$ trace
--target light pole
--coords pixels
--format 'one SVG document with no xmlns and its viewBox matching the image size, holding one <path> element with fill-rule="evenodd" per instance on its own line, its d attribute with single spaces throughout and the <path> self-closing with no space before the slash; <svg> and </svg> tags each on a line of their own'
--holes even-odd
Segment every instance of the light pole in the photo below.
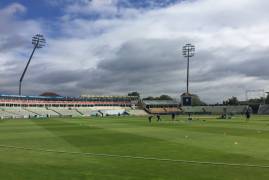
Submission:
<svg viewBox="0 0 269 180">
<path fill-rule="evenodd" d="M 195 46 L 191 44 L 188 44 L 184 45 L 182 50 L 183 56 L 187 58 L 187 94 L 189 94 L 189 61 L 190 57 L 193 57 L 194 55 L 195 50 Z"/>
<path fill-rule="evenodd" d="M 32 37 L 32 43 L 34 46 L 33 50 L 28 61 L 24 70 L 20 78 L 19 83 L 19 94 L 21 97 L 21 87 L 24 76 L 27 70 L 32 58 L 34 53 L 36 49 L 41 48 L 45 45 L 46 42 L 44 37 L 42 37 L 44 36 L 40 34 L 36 34 L 36 35 Z"/>
</svg>

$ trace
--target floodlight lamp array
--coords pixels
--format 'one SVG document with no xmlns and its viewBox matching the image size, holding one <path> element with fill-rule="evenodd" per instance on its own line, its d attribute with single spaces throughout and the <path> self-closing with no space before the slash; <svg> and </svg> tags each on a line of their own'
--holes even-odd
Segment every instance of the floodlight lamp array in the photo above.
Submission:
<svg viewBox="0 0 269 180">
<path fill-rule="evenodd" d="M 32 44 L 37 48 L 42 48 L 44 45 L 45 47 L 46 41 L 43 35 L 39 34 L 36 34 L 36 35 L 32 37 Z"/>
<path fill-rule="evenodd" d="M 195 50 L 195 46 L 191 44 L 188 44 L 184 45 L 182 49 L 182 53 L 184 57 L 193 57 L 194 55 Z"/>
</svg>

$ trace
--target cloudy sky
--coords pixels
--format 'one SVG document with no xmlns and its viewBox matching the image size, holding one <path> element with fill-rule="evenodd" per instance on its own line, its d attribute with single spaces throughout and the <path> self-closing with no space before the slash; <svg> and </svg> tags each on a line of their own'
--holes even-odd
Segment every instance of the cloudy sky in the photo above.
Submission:
<svg viewBox="0 0 269 180">
<path fill-rule="evenodd" d="M 37 50 L 26 74 L 23 85 L 23 94 L 30 95 L 37 95 L 45 91 L 53 91 L 63 95 L 78 96 L 82 93 L 98 95 L 124 95 L 131 91 L 138 91 L 144 96 L 166 94 L 177 97 L 186 90 L 186 61 L 181 54 L 182 46 L 188 42 L 196 45 L 196 55 L 191 59 L 190 80 L 190 91 L 199 95 L 206 102 L 219 102 L 230 96 L 236 96 L 243 100 L 245 96 L 245 89 L 262 89 L 269 90 L 269 0 L 140 0 L 0 0 L 0 94 L 18 94 L 18 80 L 32 50 L 31 37 L 38 32 L 45 36 L 47 44 L 44 48 Z"/>
</svg>

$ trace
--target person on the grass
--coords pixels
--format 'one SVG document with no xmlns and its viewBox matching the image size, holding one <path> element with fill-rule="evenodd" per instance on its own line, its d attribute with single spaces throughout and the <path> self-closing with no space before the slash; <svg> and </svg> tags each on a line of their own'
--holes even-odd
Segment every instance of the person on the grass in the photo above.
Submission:
<svg viewBox="0 0 269 180">
<path fill-rule="evenodd" d="M 174 122 L 175 119 L 175 113 L 172 113 L 171 117 Z"/>
<path fill-rule="evenodd" d="M 250 109 L 248 108 L 245 113 L 246 119 L 247 120 L 251 119 L 250 118 Z"/>
<path fill-rule="evenodd" d="M 156 118 L 157 116 L 157 121 L 161 121 L 161 118 L 159 114 L 157 114 Z"/>
<path fill-rule="evenodd" d="M 151 121 L 153 116 L 151 114 L 148 118 L 149 123 L 151 123 Z"/>
</svg>

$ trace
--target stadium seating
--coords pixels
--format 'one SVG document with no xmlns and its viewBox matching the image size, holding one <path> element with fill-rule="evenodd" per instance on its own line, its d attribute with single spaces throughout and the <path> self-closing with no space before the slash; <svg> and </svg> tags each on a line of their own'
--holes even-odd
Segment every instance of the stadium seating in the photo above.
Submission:
<svg viewBox="0 0 269 180">
<path fill-rule="evenodd" d="M 244 113 L 248 107 L 249 106 L 227 106 L 227 112 L 230 113 L 237 114 Z"/>
<path fill-rule="evenodd" d="M 2 109 L 0 109 L 0 115 L 1 119 L 7 118 L 11 118 L 15 116 L 14 114 L 7 112 Z"/>
<path fill-rule="evenodd" d="M 124 114 L 125 110 L 124 109 L 120 109 L 116 110 L 115 109 L 111 110 L 100 110 L 101 114 L 102 112 L 104 116 L 111 115 L 119 115 L 120 113 L 120 115 Z"/>
<path fill-rule="evenodd" d="M 183 112 L 188 113 L 203 113 L 204 111 L 204 109 L 200 106 L 183 106 L 182 108 Z"/>
<path fill-rule="evenodd" d="M 25 110 L 32 112 L 40 116 L 47 117 L 56 117 L 60 115 L 54 111 L 48 109 L 44 107 L 26 107 Z"/>
<path fill-rule="evenodd" d="M 150 108 L 148 109 L 150 113 L 155 114 L 159 114 L 157 113 L 163 114 L 161 113 L 166 113 L 165 109 L 163 108 Z"/>
<path fill-rule="evenodd" d="M 82 114 L 84 116 L 91 116 L 96 115 L 96 114 L 101 116 L 103 113 L 103 116 L 108 115 L 114 115 L 123 114 L 126 110 L 125 108 L 118 106 L 98 106 L 94 107 L 79 107 L 75 109 Z"/>
<path fill-rule="evenodd" d="M 118 109 L 124 110 L 125 108 L 124 107 L 116 106 L 96 106 L 92 108 L 95 110 L 120 110 Z"/>
<path fill-rule="evenodd" d="M 248 106 L 240 106 L 184 106 L 180 108 L 174 107 L 152 107 L 145 110 L 137 109 L 133 107 L 109 106 L 80 107 L 51 107 L 47 108 L 43 106 L 44 107 L 10 107 L 6 106 L 6 107 L 2 106 L 0 109 L 0 119 L 7 118 L 20 118 L 41 117 L 49 117 L 66 116 L 70 116 L 74 117 L 79 116 L 94 116 L 99 115 L 97 116 L 115 115 L 124 114 L 135 115 L 140 116 L 147 115 L 147 113 L 158 114 L 184 113 L 203 114 L 221 114 L 225 112 L 233 114 L 239 114 L 244 113 L 247 107 Z M 259 114 L 269 114 L 269 105 L 261 105 L 259 109 Z"/>
<path fill-rule="evenodd" d="M 146 110 L 137 109 L 133 109 L 129 107 L 124 108 L 124 107 L 117 106 L 119 107 L 113 107 L 101 106 L 96 108 L 94 107 L 78 107 L 74 108 L 54 107 L 48 107 L 50 108 L 42 107 L 4 107 L 0 108 L 0 118 L 19 118 L 40 117 L 51 117 L 66 116 L 70 116 L 74 117 L 79 116 L 98 116 L 117 115 L 121 115 L 125 114 L 142 116 L 148 114 L 144 111 Z"/>
<path fill-rule="evenodd" d="M 91 107 L 78 107 L 80 108 L 76 108 L 78 112 L 79 112 L 83 115 L 85 116 L 89 116 L 93 115 L 93 113 L 97 110 L 93 110 L 95 109 Z"/>
<path fill-rule="evenodd" d="M 81 112 L 80 114 L 76 109 L 67 108 L 57 107 L 52 107 L 48 108 L 48 109 L 53 111 L 61 115 L 62 116 L 70 116 L 74 117 L 78 116 L 82 116 Z"/>
<path fill-rule="evenodd" d="M 167 113 L 178 113 L 182 111 L 180 108 L 172 107 L 167 107 L 165 108 L 164 108 Z"/>
<path fill-rule="evenodd" d="M 10 114 L 12 114 L 12 117 L 17 118 L 24 118 L 33 117 L 37 115 L 37 114 L 26 110 L 21 107 L 2 107 L 2 110 Z"/>
<path fill-rule="evenodd" d="M 258 110 L 258 114 L 265 114 L 263 115 L 269 114 L 269 105 L 267 105 L 263 104 L 265 105 L 260 105 Z"/>
<path fill-rule="evenodd" d="M 144 110 L 138 109 L 127 109 L 126 113 L 127 112 L 129 115 L 140 116 L 144 116 L 149 114 Z"/>
<path fill-rule="evenodd" d="M 12 95 L 4 94 L 0 94 L 0 118 L 21 118 L 40 117 L 63 116 L 82 116 L 101 115 L 116 115 L 125 113 L 125 109 L 129 108 L 133 105 L 134 109 L 139 101 L 139 97 L 133 96 L 99 96 L 83 95 L 79 97 L 60 96 L 54 93 L 44 93 L 39 96 Z"/>
<path fill-rule="evenodd" d="M 205 113 L 214 114 L 220 114 L 226 111 L 226 113 L 239 114 L 243 113 L 247 107 L 247 106 L 242 105 L 240 106 L 183 106 L 182 108 L 183 112 L 188 113 L 194 113 L 201 114 Z"/>
<path fill-rule="evenodd" d="M 156 107 L 151 107 L 147 109 L 146 109 L 149 113 L 156 114 L 167 114 L 176 113 L 180 113 L 183 111 L 179 108 L 175 107 L 161 107 L 163 108 L 159 107 L 158 108 Z"/>
</svg>

